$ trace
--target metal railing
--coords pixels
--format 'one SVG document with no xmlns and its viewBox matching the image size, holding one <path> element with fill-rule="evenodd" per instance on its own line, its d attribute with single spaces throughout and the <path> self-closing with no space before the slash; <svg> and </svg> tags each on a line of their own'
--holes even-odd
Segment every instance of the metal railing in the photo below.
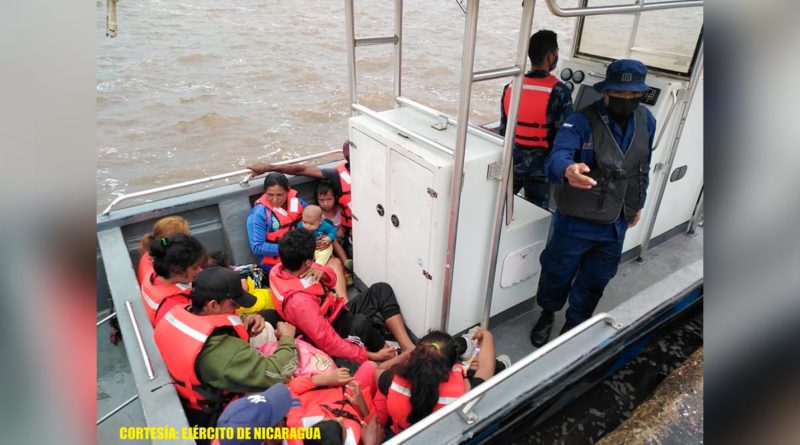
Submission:
<svg viewBox="0 0 800 445">
<path fill-rule="evenodd" d="M 700 44 L 686 95 L 683 99 L 684 103 L 678 122 L 676 132 L 662 170 L 662 180 L 659 182 L 653 209 L 647 220 L 647 224 L 642 241 L 641 248 L 637 260 L 643 261 L 648 251 L 653 231 L 667 185 L 669 181 L 669 177 L 685 125 L 698 84 L 704 68 L 704 44 L 702 40 Z"/>
<path fill-rule="evenodd" d="M 395 123 L 385 118 L 367 107 L 360 104 L 355 103 L 351 105 L 353 110 L 371 117 L 409 137 L 410 138 L 430 146 L 448 155 L 453 156 L 453 150 L 429 138 Z"/>
<path fill-rule="evenodd" d="M 127 406 L 134 401 L 138 399 L 138 394 L 133 396 L 97 420 L 96 425 L 99 425 L 123 409 Z"/>
<path fill-rule="evenodd" d="M 155 376 L 150 358 L 145 348 L 137 320 L 132 307 L 131 303 L 128 299 L 125 303 L 125 306 L 132 324 L 135 336 L 147 373 L 149 380 L 153 380 Z"/>
<path fill-rule="evenodd" d="M 400 444 L 410 439 L 451 413 L 458 411 L 460 416 L 469 424 L 473 424 L 479 420 L 471 411 L 478 405 L 485 394 L 529 365 L 597 324 L 604 321 L 617 330 L 624 328 L 623 324 L 617 321 L 607 313 L 601 313 L 595 315 L 564 334 L 556 338 L 509 367 L 463 395 L 459 399 L 424 418 L 385 443 L 386 445 Z"/>
<path fill-rule="evenodd" d="M 112 313 L 111 313 L 102 319 L 98 321 L 97 320 L 96 326 L 98 327 L 103 324 L 107 322 L 111 319 L 115 317 L 117 315 L 116 312 L 112 311 Z"/>
<path fill-rule="evenodd" d="M 598 15 L 608 14 L 635 13 L 646 11 L 693 7 L 702 7 L 704 3 L 702 0 L 681 0 L 662 2 L 645 3 L 633 5 L 617 5 L 569 8 L 563 8 L 558 5 L 557 0 L 544 0 L 553 15 L 560 17 L 574 17 Z"/>
<path fill-rule="evenodd" d="M 154 188 L 119 196 L 115 199 L 101 212 L 101 216 L 108 216 L 113 208 L 121 202 L 136 198 L 147 196 L 178 189 L 206 183 L 241 175 L 246 175 L 241 181 L 244 185 L 253 177 L 251 169 L 242 169 L 234 171 L 169 185 Z M 314 154 L 293 159 L 276 162 L 272 165 L 283 165 L 312 160 L 339 153 L 341 153 L 341 150 L 331 150 L 325 152 Z"/>
</svg>

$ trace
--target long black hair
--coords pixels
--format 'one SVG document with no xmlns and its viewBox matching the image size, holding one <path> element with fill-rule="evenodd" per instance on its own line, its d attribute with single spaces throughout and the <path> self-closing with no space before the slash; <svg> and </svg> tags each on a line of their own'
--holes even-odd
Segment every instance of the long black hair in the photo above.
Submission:
<svg viewBox="0 0 800 445">
<path fill-rule="evenodd" d="M 264 180 L 264 187 L 265 191 L 268 187 L 275 185 L 281 186 L 284 190 L 288 192 L 290 188 L 288 179 L 283 173 L 277 172 L 271 172 L 267 174 Z"/>
<path fill-rule="evenodd" d="M 415 423 L 431 413 L 437 403 L 439 396 L 439 385 L 448 380 L 450 371 L 457 361 L 457 351 L 451 335 L 441 331 L 432 331 L 423 337 L 412 353 L 407 364 L 398 368 L 396 374 L 411 382 L 411 395 L 410 399 L 412 409 L 407 419 L 408 423 Z"/>
<path fill-rule="evenodd" d="M 153 261 L 153 266 L 156 273 L 160 276 L 165 278 L 169 278 L 173 275 L 184 273 L 190 267 L 205 257 L 205 250 L 201 243 L 195 238 L 190 235 L 176 234 L 167 237 L 163 237 L 151 243 L 149 253 Z"/>
</svg>

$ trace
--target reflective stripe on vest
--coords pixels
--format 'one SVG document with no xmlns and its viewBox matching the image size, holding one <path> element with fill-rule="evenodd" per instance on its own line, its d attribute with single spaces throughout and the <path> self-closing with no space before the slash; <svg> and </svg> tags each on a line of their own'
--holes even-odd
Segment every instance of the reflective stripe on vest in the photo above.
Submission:
<svg viewBox="0 0 800 445">
<path fill-rule="evenodd" d="M 152 325 L 155 325 L 155 317 L 159 306 L 163 301 L 171 296 L 184 293 L 191 288 L 190 284 L 183 283 L 165 284 L 160 280 L 155 272 L 152 272 L 149 277 L 144 278 L 140 286 L 140 291 L 145 311 Z"/>
<path fill-rule="evenodd" d="M 250 340 L 241 318 L 232 314 L 208 315 L 197 315 L 190 313 L 184 306 L 176 306 L 161 318 L 154 331 L 154 340 L 174 381 L 176 390 L 189 408 L 200 411 L 213 412 L 220 410 L 223 404 L 232 398 L 232 394 L 204 385 L 196 374 L 196 361 L 209 337 L 215 329 L 226 327 L 232 328 L 237 336 L 245 342 Z"/>
<path fill-rule="evenodd" d="M 410 426 L 407 418 L 410 414 L 412 410 L 410 398 L 411 396 L 411 387 L 409 382 L 396 374 L 393 378 L 386 398 L 387 402 L 387 410 L 392 419 L 392 430 L 397 433 Z M 463 368 L 460 364 L 456 364 L 449 373 L 447 381 L 440 383 L 439 388 L 439 397 L 436 404 L 433 409 L 434 412 L 451 403 L 452 403 L 465 393 Z"/>
<path fill-rule="evenodd" d="M 555 76 L 549 75 L 541 78 L 524 77 L 523 89 L 519 108 L 514 142 L 524 148 L 530 148 L 549 149 L 549 139 L 552 123 L 547 123 L 547 109 L 554 86 L 560 82 Z M 512 90 L 510 83 L 503 94 L 503 111 L 508 115 Z"/>
</svg>

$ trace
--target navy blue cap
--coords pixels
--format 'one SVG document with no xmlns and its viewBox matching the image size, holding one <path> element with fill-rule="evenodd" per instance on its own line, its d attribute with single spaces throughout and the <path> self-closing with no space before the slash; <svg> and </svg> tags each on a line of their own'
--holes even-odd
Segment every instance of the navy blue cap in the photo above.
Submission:
<svg viewBox="0 0 800 445">
<path fill-rule="evenodd" d="M 278 383 L 261 393 L 247 395 L 232 402 L 225 408 L 217 423 L 217 427 L 252 428 L 271 427 L 276 425 L 285 417 L 292 406 L 298 406 L 300 401 L 296 403 L 287 387 L 283 383 Z M 219 439 L 220 445 L 241 445 L 260 444 L 263 440 L 245 440 L 237 438 L 233 440 Z"/>
<path fill-rule="evenodd" d="M 643 92 L 649 91 L 650 87 L 644 83 L 647 73 L 647 68 L 642 62 L 631 59 L 621 59 L 611 63 L 607 68 L 605 80 L 599 82 L 594 85 L 594 89 L 601 93 L 608 90 Z"/>
</svg>

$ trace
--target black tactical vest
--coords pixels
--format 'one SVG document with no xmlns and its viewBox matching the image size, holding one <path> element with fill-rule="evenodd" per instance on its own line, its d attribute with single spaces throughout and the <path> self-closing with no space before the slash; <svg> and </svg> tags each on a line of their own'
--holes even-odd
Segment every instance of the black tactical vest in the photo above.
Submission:
<svg viewBox="0 0 800 445">
<path fill-rule="evenodd" d="M 592 129 L 591 140 L 594 150 L 594 165 L 587 164 L 591 170 L 587 175 L 596 180 L 598 184 L 587 190 L 573 188 L 566 179 L 563 185 L 557 187 L 555 196 L 559 212 L 564 214 L 597 223 L 614 223 L 624 210 L 624 218 L 631 219 L 641 208 L 642 199 L 645 193 L 644 182 L 649 172 L 649 135 L 647 125 L 647 111 L 641 106 L 634 111 L 634 135 L 627 151 L 624 155 L 607 125 L 603 120 L 597 108 L 597 104 L 593 103 L 580 111 L 587 117 Z M 576 162 L 581 162 L 580 149 L 576 153 Z"/>
</svg>

